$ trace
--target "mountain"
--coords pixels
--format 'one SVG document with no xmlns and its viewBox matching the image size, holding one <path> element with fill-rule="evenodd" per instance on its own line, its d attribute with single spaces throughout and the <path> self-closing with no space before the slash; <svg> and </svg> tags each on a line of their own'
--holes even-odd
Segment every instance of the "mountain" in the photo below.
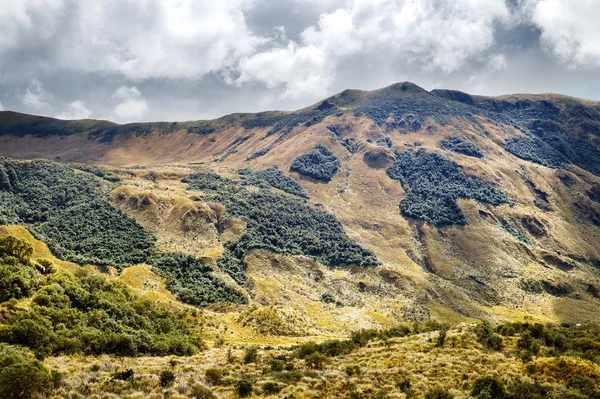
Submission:
<svg viewBox="0 0 600 399">
<path fill-rule="evenodd" d="M 5 156 L 0 174 L 4 224 L 23 224 L 64 260 L 123 268 L 137 264 L 150 264 L 155 272 L 167 278 L 169 289 L 183 302 L 203 306 L 218 302 L 242 303 L 238 322 L 255 333 L 296 336 L 337 334 L 361 327 L 391 326 L 402 320 L 442 319 L 455 321 L 488 320 L 588 321 L 600 318 L 600 103 L 553 94 L 486 97 L 448 90 L 427 91 L 407 81 L 374 91 L 347 90 L 301 110 L 235 114 L 208 121 L 119 124 L 97 120 L 67 121 L 0 111 L 0 155 Z M 30 163 L 18 159 L 52 159 Z M 77 179 L 85 175 L 85 188 Z M 62 187 L 60 197 L 52 187 Z"/>
</svg>

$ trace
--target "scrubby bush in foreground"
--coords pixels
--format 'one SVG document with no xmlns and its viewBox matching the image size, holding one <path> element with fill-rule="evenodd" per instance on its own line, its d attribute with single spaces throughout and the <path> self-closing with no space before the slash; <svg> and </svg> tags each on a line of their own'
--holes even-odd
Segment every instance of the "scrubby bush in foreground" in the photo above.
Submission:
<svg viewBox="0 0 600 399">
<path fill-rule="evenodd" d="M 29 347 L 39 358 L 50 354 L 73 353 L 95 354 L 110 353 L 127 356 L 146 354 L 164 355 L 169 354 L 188 355 L 197 351 L 201 343 L 184 318 L 185 314 L 179 314 L 167 309 L 157 307 L 152 301 L 133 295 L 127 287 L 120 283 L 108 280 L 102 275 L 87 273 L 82 270 L 77 276 L 67 271 L 61 271 L 43 275 L 37 270 L 33 272 L 39 282 L 26 296 L 31 296 L 31 304 L 26 308 L 19 308 L 5 315 L 0 328 L 0 341 Z M 34 267 L 28 255 L 20 259 L 0 245 L 0 252 L 4 253 L 0 258 L 0 265 L 10 262 L 16 270 L 30 270 Z M 26 242 L 14 237 L 11 241 L 14 248 L 26 247 Z M 14 299 L 23 295 L 22 289 L 17 295 L 13 292 L 8 299 Z"/>
</svg>

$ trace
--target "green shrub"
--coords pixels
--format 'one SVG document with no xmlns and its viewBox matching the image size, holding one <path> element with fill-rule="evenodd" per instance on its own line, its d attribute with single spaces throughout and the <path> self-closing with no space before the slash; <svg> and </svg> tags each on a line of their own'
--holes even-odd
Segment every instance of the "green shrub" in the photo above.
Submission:
<svg viewBox="0 0 600 399">
<path fill-rule="evenodd" d="M 33 292 L 37 289 L 39 282 L 39 275 L 35 268 L 31 263 L 29 259 L 33 251 L 33 246 L 26 241 L 12 236 L 0 237 L 0 302 L 8 301 L 11 299 L 19 299 L 31 296 Z"/>
<path fill-rule="evenodd" d="M 565 157 L 545 142 L 536 137 L 528 136 L 513 136 L 505 139 L 505 149 L 509 152 L 522 159 L 537 163 L 552 168 L 558 168 L 566 161 Z"/>
<path fill-rule="evenodd" d="M 162 370 L 159 375 L 159 382 L 160 386 L 164 388 L 172 385 L 175 381 L 176 377 L 174 372 L 170 370 Z"/>
<path fill-rule="evenodd" d="M 486 348 L 498 351 L 502 350 L 503 346 L 503 340 L 501 336 L 495 333 L 490 323 L 484 322 L 477 325 L 475 329 L 475 333 L 477 337 L 478 342 L 482 344 Z"/>
<path fill-rule="evenodd" d="M 120 371 L 116 372 L 112 375 L 112 379 L 116 380 L 127 381 L 132 382 L 134 379 L 134 375 L 135 375 L 134 371 L 130 368 L 123 371 Z"/>
<path fill-rule="evenodd" d="M 223 371 L 220 369 L 214 368 L 210 368 L 205 371 L 205 377 L 207 382 L 211 385 L 218 385 L 222 382 L 223 376 Z"/>
<path fill-rule="evenodd" d="M 440 329 L 436 340 L 435 346 L 438 347 L 443 347 L 447 334 L 447 332 L 449 328 L 446 326 L 444 326 L 444 327 Z"/>
<path fill-rule="evenodd" d="M 305 358 L 305 359 L 307 366 L 313 369 L 321 370 L 323 367 L 328 358 L 324 355 L 318 352 L 315 352 L 310 355 Z"/>
<path fill-rule="evenodd" d="M 195 399 L 215 399 L 216 397 L 209 388 L 205 387 L 201 385 L 193 385 L 191 391 L 190 396 Z"/>
<path fill-rule="evenodd" d="M 481 376 L 476 379 L 473 384 L 471 395 L 476 397 L 480 399 L 502 399 L 505 394 L 505 390 L 503 381 L 496 377 L 487 375 L 485 376 Z"/>
<path fill-rule="evenodd" d="M 270 368 L 272 372 L 279 372 L 284 370 L 285 368 L 285 362 L 279 359 L 271 359 L 270 364 Z"/>
<path fill-rule="evenodd" d="M 305 198 L 309 198 L 308 192 L 295 180 L 291 177 L 286 175 L 276 165 L 261 171 L 255 171 L 249 168 L 241 169 L 237 171 L 242 176 L 245 183 L 251 185 L 257 186 L 261 188 L 268 188 L 273 187 L 293 195 Z"/>
<path fill-rule="evenodd" d="M 526 382 L 518 380 L 510 383 L 507 386 L 505 398 L 508 399 L 543 399 L 547 398 L 547 395 L 552 391 L 551 387 L 542 385 L 538 383 L 534 383 Z"/>
<path fill-rule="evenodd" d="M 19 348 L 4 344 L 0 344 L 0 397 L 8 399 L 25 399 L 34 398 L 49 393 L 55 385 L 57 389 L 60 384 L 58 374 L 49 372 L 42 363 L 35 359 L 30 354 Z"/>
<path fill-rule="evenodd" d="M 256 363 L 258 360 L 258 349 L 255 345 L 250 347 L 246 348 L 244 353 L 243 362 L 246 364 L 252 363 Z"/>
<path fill-rule="evenodd" d="M 40 281 L 26 293 L 33 296 L 28 308 L 16 309 L 5 317 L 0 341 L 30 347 L 38 357 L 43 357 L 49 354 L 74 353 L 92 354 L 111 353 L 126 356 L 145 354 L 164 355 L 168 354 L 187 355 L 195 353 L 203 343 L 191 330 L 191 326 L 183 316 L 165 308 L 160 308 L 148 299 L 137 297 L 122 283 L 110 280 L 99 274 L 81 274 L 77 277 L 69 272 L 62 271 L 44 275 L 31 266 L 29 259 L 23 257 L 23 263 L 17 262 L 17 258 L 5 255 L 0 257 L 0 266 L 12 261 L 11 266 L 19 270 L 28 270 L 31 276 L 29 284 Z M 14 269 L 0 267 L 0 277 L 7 270 Z"/>
<path fill-rule="evenodd" d="M 485 155 L 483 151 L 478 148 L 474 143 L 467 139 L 463 137 L 459 136 L 453 136 L 440 142 L 440 148 L 450 151 L 473 157 L 481 158 Z"/>
<path fill-rule="evenodd" d="M 309 177 L 326 182 L 329 182 L 341 167 L 341 162 L 337 157 L 326 145 L 318 144 L 311 151 L 296 158 L 292 163 L 290 167 L 290 170 Z"/>
<path fill-rule="evenodd" d="M 263 385 L 263 392 L 267 395 L 272 395 L 280 393 L 282 389 L 282 387 L 276 383 L 272 382 L 265 382 Z"/>
<path fill-rule="evenodd" d="M 425 399 L 453 399 L 454 395 L 449 392 L 445 389 L 440 387 L 436 387 L 427 391 L 425 394 Z"/>
<path fill-rule="evenodd" d="M 600 399 L 600 390 L 594 382 L 590 378 L 582 376 L 575 376 L 568 380 L 565 387 L 577 391 L 589 398 L 594 399 Z"/>
<path fill-rule="evenodd" d="M 349 365 L 351 366 L 346 366 L 345 370 L 346 374 L 350 377 L 361 374 L 361 370 L 360 366 L 356 365 Z"/>
<path fill-rule="evenodd" d="M 239 397 L 245 397 L 250 396 L 253 390 L 253 386 L 252 382 L 249 381 L 244 379 L 245 380 L 240 380 L 235 383 L 235 390 Z"/>
</svg>

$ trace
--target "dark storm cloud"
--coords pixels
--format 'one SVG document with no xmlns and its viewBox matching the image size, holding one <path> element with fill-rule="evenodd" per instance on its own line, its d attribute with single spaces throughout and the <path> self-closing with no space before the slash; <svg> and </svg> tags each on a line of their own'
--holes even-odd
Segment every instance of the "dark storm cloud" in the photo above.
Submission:
<svg viewBox="0 0 600 399">
<path fill-rule="evenodd" d="M 427 88 L 454 88 L 477 94 L 497 95 L 515 92 L 556 92 L 600 100 L 600 44 L 597 40 L 597 18 L 600 13 L 600 3 L 593 0 L 381 0 L 231 0 L 220 2 L 205 0 L 45 0 L 0 0 L 0 108 L 66 118 L 99 117 L 123 122 L 138 120 L 179 120 L 213 118 L 234 112 L 300 108 L 347 88 L 373 89 L 406 79 Z"/>
</svg>

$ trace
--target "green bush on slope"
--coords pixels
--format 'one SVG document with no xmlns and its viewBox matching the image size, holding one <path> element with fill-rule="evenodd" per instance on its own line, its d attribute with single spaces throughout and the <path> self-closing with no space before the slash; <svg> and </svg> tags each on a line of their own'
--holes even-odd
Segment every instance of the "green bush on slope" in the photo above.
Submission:
<svg viewBox="0 0 600 399">
<path fill-rule="evenodd" d="M 121 283 L 109 281 L 101 275 L 83 273 L 79 276 L 63 271 L 43 275 L 37 271 L 33 270 L 39 283 L 27 292 L 17 291 L 3 299 L 8 300 L 31 296 L 31 303 L 25 310 L 18 307 L 3 316 L 3 322 L 0 326 L 0 342 L 29 347 L 40 357 L 51 354 L 70 353 L 98 354 L 107 353 L 129 356 L 144 354 L 164 355 L 169 354 L 185 355 L 195 353 L 201 344 L 199 338 L 192 332 L 190 324 L 184 320 L 186 316 L 157 306 L 150 300 L 135 296 Z M 10 262 L 17 274 L 32 273 L 33 266 L 28 256 L 19 258 L 0 249 L 0 266 Z M 0 283 L 0 290 L 5 291 L 5 283 L 3 279 Z M 22 240 L 12 238 L 23 245 L 28 245 Z M 3 238 L 0 248 L 5 247 Z"/>
<path fill-rule="evenodd" d="M 301 155 L 294 160 L 290 166 L 290 170 L 312 178 L 326 182 L 329 182 L 341 167 L 341 163 L 337 157 L 326 145 L 318 144 L 312 150 L 305 154 Z"/>
</svg>

